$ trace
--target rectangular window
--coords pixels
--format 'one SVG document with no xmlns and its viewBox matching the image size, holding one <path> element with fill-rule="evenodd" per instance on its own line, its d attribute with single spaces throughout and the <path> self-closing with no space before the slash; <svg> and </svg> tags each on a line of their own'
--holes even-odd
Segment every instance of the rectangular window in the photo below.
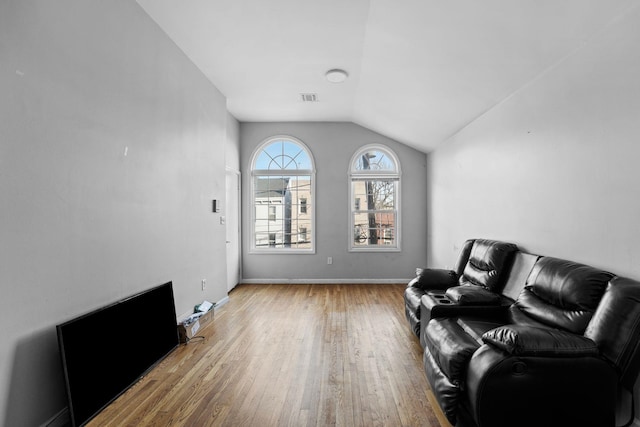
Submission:
<svg viewBox="0 0 640 427">
<path fill-rule="evenodd" d="M 352 180 L 352 193 L 354 197 L 354 210 L 352 214 L 354 238 L 354 247 L 389 246 L 396 246 L 394 229 L 396 221 L 395 199 L 396 187 L 396 180 L 372 180 Z M 366 200 L 365 206 L 360 206 L 359 200 Z"/>
<path fill-rule="evenodd" d="M 313 246 L 311 231 L 313 218 L 311 213 L 312 207 L 311 175 L 287 176 L 275 175 L 273 176 L 256 176 L 253 181 L 254 207 L 254 249 L 282 249 L 311 250 Z M 304 227 L 307 231 L 305 238 L 299 238 L 298 233 Z M 277 234 L 275 239 L 267 238 L 271 234 Z"/>
</svg>

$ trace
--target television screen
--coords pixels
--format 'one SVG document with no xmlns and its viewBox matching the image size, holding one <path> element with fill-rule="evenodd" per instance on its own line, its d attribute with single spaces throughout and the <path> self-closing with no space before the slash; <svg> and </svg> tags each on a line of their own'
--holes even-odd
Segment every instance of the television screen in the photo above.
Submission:
<svg viewBox="0 0 640 427">
<path fill-rule="evenodd" d="M 79 317 L 57 326 L 58 343 L 61 354 L 72 426 L 80 426 L 86 423 L 117 397 L 125 391 L 162 359 L 179 345 L 172 282 L 168 282 Z"/>
</svg>

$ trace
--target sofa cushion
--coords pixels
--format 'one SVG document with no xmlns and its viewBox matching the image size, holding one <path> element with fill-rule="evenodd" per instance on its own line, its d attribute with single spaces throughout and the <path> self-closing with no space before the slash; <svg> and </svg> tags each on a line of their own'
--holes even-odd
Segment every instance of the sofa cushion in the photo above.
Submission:
<svg viewBox="0 0 640 427">
<path fill-rule="evenodd" d="M 469 239 L 464 242 L 454 268 L 454 270 L 459 278 L 462 275 L 465 267 L 468 261 L 474 244 L 476 239 Z"/>
<path fill-rule="evenodd" d="M 527 284 L 516 301 L 515 306 L 527 316 L 544 325 L 563 329 L 578 334 L 583 334 L 613 274 L 585 265 L 550 257 L 544 257 L 539 259 L 533 268 L 527 280 Z"/>
<path fill-rule="evenodd" d="M 404 299 L 405 307 L 414 313 L 416 313 L 418 318 L 420 317 L 419 313 L 420 309 L 420 300 L 423 295 L 425 295 L 425 292 L 418 288 L 410 287 L 406 287 L 404 294 Z"/>
<path fill-rule="evenodd" d="M 525 289 L 514 305 L 516 310 L 512 310 L 512 312 L 518 310 L 525 315 L 523 316 L 536 321 L 535 323 L 544 326 L 558 328 L 578 334 L 582 334 L 593 314 L 592 310 L 569 309 L 550 304 L 543 299 L 538 297 L 529 290 Z M 513 323 L 529 323 L 531 322 L 519 320 Z"/>
<path fill-rule="evenodd" d="M 447 289 L 446 296 L 454 302 L 460 305 L 493 305 L 500 304 L 501 300 L 500 295 L 490 291 L 487 289 L 482 287 L 471 285 L 460 285 Z"/>
<path fill-rule="evenodd" d="M 503 285 L 504 271 L 517 247 L 510 243 L 480 239 L 476 239 L 473 244 L 467 262 L 459 279 L 459 285 L 465 285 L 470 284 L 480 286 L 488 289 L 494 292 L 500 292 Z"/>
<path fill-rule="evenodd" d="M 525 325 L 506 325 L 490 330 L 481 337 L 485 343 L 493 345 L 508 353 L 521 356 L 569 356 L 573 357 L 588 356 L 597 356 L 599 352 L 595 342 L 583 336 L 551 328 L 536 328 Z"/>
<path fill-rule="evenodd" d="M 619 372 L 621 384 L 629 390 L 633 388 L 640 370 L 640 282 L 631 279 L 620 277 L 616 277 L 611 280 L 599 305 L 585 332 L 585 336 L 596 342 L 603 356 L 616 366 Z"/>
<path fill-rule="evenodd" d="M 405 314 L 411 329 L 418 337 L 420 332 L 420 298 L 424 295 L 424 291 L 419 288 L 408 286 L 404 292 Z"/>
<path fill-rule="evenodd" d="M 458 276 L 454 271 L 445 269 L 420 268 L 416 268 L 416 276 L 417 282 L 415 286 L 425 289 L 439 289 L 443 290 L 448 288 L 457 284 Z"/>
<path fill-rule="evenodd" d="M 448 377 L 443 373 L 427 349 L 423 355 L 423 361 L 425 373 L 431 388 L 441 409 L 451 424 L 456 425 L 456 418 L 461 391 L 459 383 L 452 383 Z"/>
<path fill-rule="evenodd" d="M 490 318 L 461 317 L 456 320 L 459 326 L 472 338 L 480 345 L 484 344 L 482 337 L 487 332 L 504 325 L 504 323 L 497 319 L 493 320 Z"/>
<path fill-rule="evenodd" d="M 464 331 L 455 318 L 445 318 L 430 320 L 424 332 L 425 345 L 441 370 L 453 384 L 463 380 L 466 370 L 467 364 L 473 353 L 480 345 L 476 340 Z"/>
</svg>

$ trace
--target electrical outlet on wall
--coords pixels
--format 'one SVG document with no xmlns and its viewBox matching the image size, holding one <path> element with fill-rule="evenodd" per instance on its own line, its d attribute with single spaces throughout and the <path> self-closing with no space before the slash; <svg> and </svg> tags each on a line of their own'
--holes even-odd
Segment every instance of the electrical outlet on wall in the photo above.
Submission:
<svg viewBox="0 0 640 427">
<path fill-rule="evenodd" d="M 205 290 L 206 286 L 206 279 L 202 279 L 201 284 L 202 290 Z"/>
</svg>

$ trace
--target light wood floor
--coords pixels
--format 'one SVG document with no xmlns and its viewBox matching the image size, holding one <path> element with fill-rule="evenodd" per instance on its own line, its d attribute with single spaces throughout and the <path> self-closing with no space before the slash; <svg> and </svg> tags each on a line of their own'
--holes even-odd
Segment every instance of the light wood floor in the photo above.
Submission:
<svg viewBox="0 0 640 427">
<path fill-rule="evenodd" d="M 230 293 L 230 302 L 216 311 L 213 322 L 201 330 L 204 340 L 193 340 L 175 350 L 145 377 L 90 422 L 89 426 L 341 426 L 413 426 L 444 427 L 449 425 L 435 404 L 422 368 L 422 352 L 417 339 L 410 333 L 404 314 L 402 296 L 405 285 L 240 285 Z"/>
</svg>

